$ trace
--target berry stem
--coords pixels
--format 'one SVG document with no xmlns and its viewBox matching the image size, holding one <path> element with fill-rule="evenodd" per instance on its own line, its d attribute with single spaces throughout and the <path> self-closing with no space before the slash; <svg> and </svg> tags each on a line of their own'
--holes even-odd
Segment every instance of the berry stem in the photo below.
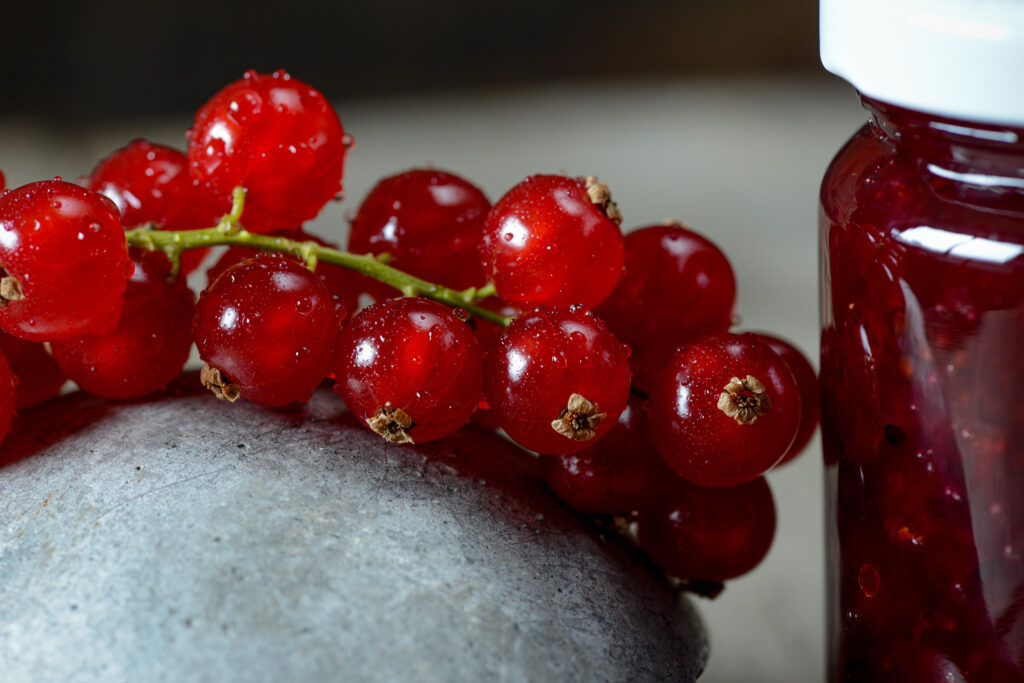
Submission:
<svg viewBox="0 0 1024 683">
<path fill-rule="evenodd" d="M 311 270 L 320 262 L 336 265 L 361 273 L 398 289 L 408 296 L 421 296 L 451 306 L 463 309 L 470 314 L 502 326 L 508 326 L 512 319 L 477 305 L 477 301 L 495 292 L 491 284 L 479 288 L 473 287 L 463 290 L 454 290 L 420 279 L 385 264 L 391 259 L 387 254 L 371 255 L 359 255 L 323 246 L 311 241 L 299 241 L 267 235 L 251 233 L 245 230 L 240 220 L 244 209 L 245 193 L 244 188 L 235 188 L 231 212 L 223 217 L 217 226 L 194 230 L 172 231 L 156 229 L 149 226 L 126 231 L 125 236 L 129 245 L 153 251 L 161 251 L 169 257 L 176 275 L 181 253 L 186 250 L 222 245 L 239 245 L 270 252 L 284 252 L 301 258 Z"/>
</svg>

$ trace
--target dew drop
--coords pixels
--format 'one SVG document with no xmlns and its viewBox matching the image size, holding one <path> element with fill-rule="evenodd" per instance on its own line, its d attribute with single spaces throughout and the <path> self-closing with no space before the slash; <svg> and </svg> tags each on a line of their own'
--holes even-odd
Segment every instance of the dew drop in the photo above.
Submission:
<svg viewBox="0 0 1024 683">
<path fill-rule="evenodd" d="M 631 355 L 632 351 L 630 345 L 623 343 L 620 345 L 620 349 L 624 355 L 628 359 Z"/>
<path fill-rule="evenodd" d="M 510 232 L 507 232 L 503 234 L 503 239 L 507 242 L 511 242 L 514 238 L 514 234 Z"/>
<path fill-rule="evenodd" d="M 465 309 L 461 308 L 454 308 L 453 312 L 455 316 L 464 322 L 469 319 L 469 314 Z"/>
<path fill-rule="evenodd" d="M 584 309 L 586 307 L 581 303 L 575 303 L 569 306 L 569 311 L 572 313 L 576 313 Z"/>
</svg>

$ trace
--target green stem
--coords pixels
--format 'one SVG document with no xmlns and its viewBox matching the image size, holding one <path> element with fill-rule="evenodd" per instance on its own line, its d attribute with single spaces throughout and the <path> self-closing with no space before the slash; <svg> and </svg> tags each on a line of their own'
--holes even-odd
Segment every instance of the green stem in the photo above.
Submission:
<svg viewBox="0 0 1024 683">
<path fill-rule="evenodd" d="M 241 226 L 240 219 L 244 205 L 244 190 L 236 188 L 233 197 L 232 211 L 215 227 L 195 230 L 171 231 L 148 228 L 141 228 L 125 231 L 128 245 L 155 251 L 162 251 L 170 259 L 176 274 L 181 254 L 184 250 L 222 245 L 245 246 L 264 251 L 289 253 L 301 259 L 313 270 L 319 262 L 340 266 L 363 274 L 400 290 L 407 296 L 422 296 L 466 311 L 470 314 L 502 326 L 507 326 L 512 319 L 478 305 L 477 301 L 494 293 L 493 285 L 463 290 L 453 290 L 421 279 L 387 265 L 389 255 L 358 255 L 323 246 L 312 241 L 296 241 L 281 237 L 250 233 Z"/>
</svg>

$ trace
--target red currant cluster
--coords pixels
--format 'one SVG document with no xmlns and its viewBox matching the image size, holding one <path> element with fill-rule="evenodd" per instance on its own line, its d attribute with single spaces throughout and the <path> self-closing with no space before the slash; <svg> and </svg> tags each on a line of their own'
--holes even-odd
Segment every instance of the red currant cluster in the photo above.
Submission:
<svg viewBox="0 0 1024 683">
<path fill-rule="evenodd" d="M 395 443 L 422 443 L 442 438 L 472 420 L 503 429 L 515 442 L 544 455 L 551 489 L 575 509 L 635 527 L 639 543 L 670 574 L 691 580 L 720 581 L 750 570 L 766 553 L 775 530 L 774 504 L 763 473 L 803 449 L 817 423 L 815 371 L 792 345 L 768 335 L 729 333 L 737 284 L 727 259 L 709 240 L 676 223 L 641 228 L 623 237 L 618 209 L 606 186 L 594 179 L 535 174 L 514 187 L 492 206 L 479 188 L 454 174 L 418 168 L 383 180 L 371 191 L 353 220 L 348 252 L 340 251 L 299 228 L 339 193 L 349 140 L 336 113 L 319 92 L 282 72 L 262 76 L 251 72 L 218 93 L 198 111 L 184 152 L 139 140 L 103 160 L 79 185 L 53 179 L 5 191 L 0 200 L 0 439 L 9 430 L 13 412 L 55 396 L 67 377 L 97 396 L 126 400 L 159 391 L 180 374 L 194 341 L 204 364 L 200 381 L 220 398 L 278 406 L 307 400 L 327 376 L 354 415 L 374 432 Z M 209 285 L 196 300 L 179 274 L 197 267 L 206 247 L 231 245 L 208 272 Z M 378 301 L 356 313 L 362 293 Z"/>
</svg>

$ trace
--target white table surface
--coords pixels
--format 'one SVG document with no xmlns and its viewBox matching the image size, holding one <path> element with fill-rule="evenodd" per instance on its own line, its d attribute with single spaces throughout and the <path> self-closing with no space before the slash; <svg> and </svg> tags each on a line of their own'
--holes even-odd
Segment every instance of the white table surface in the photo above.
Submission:
<svg viewBox="0 0 1024 683">
<path fill-rule="evenodd" d="M 722 247 L 733 263 L 739 282 L 738 312 L 746 328 L 774 331 L 794 341 L 817 362 L 817 249 L 816 226 L 818 184 L 830 157 L 865 118 L 852 91 L 833 81 L 710 81 L 557 86 L 354 103 L 339 107 L 344 126 L 357 139 L 346 169 L 346 202 L 330 205 L 312 227 L 324 236 L 341 240 L 347 232 L 347 219 L 378 177 L 428 163 L 460 173 L 480 184 L 493 200 L 529 173 L 566 171 L 575 175 L 596 174 L 610 186 L 629 228 L 675 216 L 703 233 Z M 768 558 L 752 573 L 731 583 L 716 601 L 696 600 L 710 631 L 712 656 L 702 682 L 721 683 L 821 681 L 824 673 L 824 557 L 822 469 L 818 436 L 800 460 L 768 476 L 778 509 L 778 532 Z M 11 186 L 60 174 L 70 180 L 88 172 L 98 159 L 137 136 L 183 148 L 189 116 L 76 129 L 23 120 L 0 120 L 0 165 Z"/>
</svg>

